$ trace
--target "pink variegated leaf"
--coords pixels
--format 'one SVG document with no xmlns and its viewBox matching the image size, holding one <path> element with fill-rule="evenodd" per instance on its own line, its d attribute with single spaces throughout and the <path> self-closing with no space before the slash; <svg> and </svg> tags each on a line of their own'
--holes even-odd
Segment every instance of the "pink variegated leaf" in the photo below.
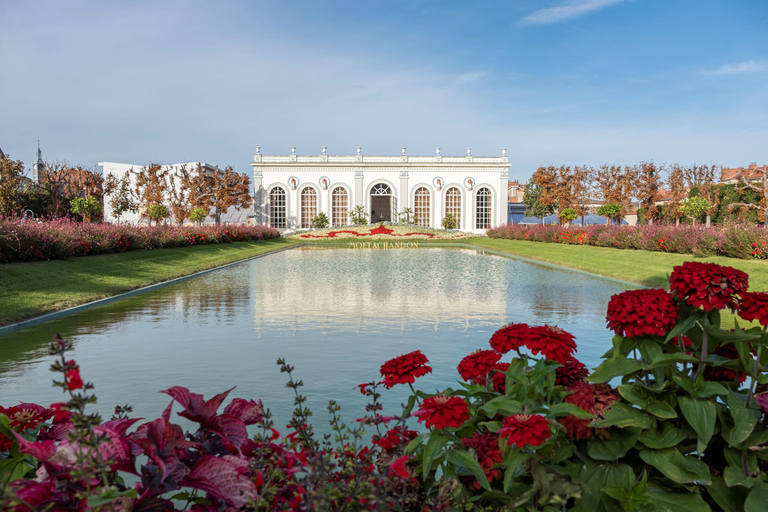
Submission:
<svg viewBox="0 0 768 512">
<path fill-rule="evenodd" d="M 211 417 L 215 415 L 218 409 L 223 402 L 227 397 L 230 392 L 236 388 L 234 386 L 228 390 L 217 395 L 216 395 L 205 403 L 205 413 L 207 417 Z"/>
<path fill-rule="evenodd" d="M 232 444 L 239 450 L 248 437 L 245 423 L 241 420 L 233 416 L 225 414 L 217 416 L 211 424 L 211 429 L 221 435 L 225 441 Z"/>
<path fill-rule="evenodd" d="M 95 428 L 96 433 L 107 436 L 107 439 L 99 444 L 98 450 L 103 460 L 110 463 L 112 469 L 125 471 L 130 473 L 137 474 L 133 457 L 128 439 L 124 437 L 116 431 L 103 425 Z"/>
<path fill-rule="evenodd" d="M 74 429 L 74 424 L 67 422 L 56 424 L 47 429 L 41 429 L 39 439 L 44 440 L 63 441 L 67 438 L 70 431 Z"/>
<path fill-rule="evenodd" d="M 17 496 L 30 508 L 24 510 L 38 510 L 44 505 L 54 502 L 53 498 L 55 490 L 55 481 L 52 479 L 48 479 L 42 482 L 37 482 L 33 480 L 18 480 L 11 484 L 15 489 Z"/>
<path fill-rule="evenodd" d="M 236 398 L 225 408 L 224 413 L 235 417 L 243 421 L 247 425 L 252 425 L 263 421 L 263 406 L 261 400 L 257 402 L 253 400 L 248 401 L 240 398 Z"/>
<path fill-rule="evenodd" d="M 144 418 L 118 418 L 118 419 L 106 421 L 101 426 L 109 429 L 115 431 L 119 435 L 124 435 L 127 430 L 135 423 L 139 421 Z"/>
<path fill-rule="evenodd" d="M 235 507 L 241 507 L 256 496 L 256 486 L 248 477 L 246 473 L 247 464 L 245 460 L 231 456 L 216 457 L 212 456 L 205 456 L 200 459 L 187 477 L 181 482 L 182 486 L 186 486 L 203 490 L 211 496 L 222 500 Z"/>
<path fill-rule="evenodd" d="M 48 462 L 49 460 L 54 454 L 56 450 L 56 445 L 54 441 L 50 440 L 35 442 L 30 442 L 14 431 L 14 433 L 19 444 L 19 448 L 21 452 L 29 455 L 43 462 Z"/>
</svg>

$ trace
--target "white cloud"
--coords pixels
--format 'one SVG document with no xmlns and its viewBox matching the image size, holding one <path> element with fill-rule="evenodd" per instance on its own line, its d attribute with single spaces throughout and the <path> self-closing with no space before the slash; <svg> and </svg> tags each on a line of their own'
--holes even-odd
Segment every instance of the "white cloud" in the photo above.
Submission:
<svg viewBox="0 0 768 512">
<path fill-rule="evenodd" d="M 703 74 L 712 75 L 726 75 L 756 72 L 764 72 L 768 71 L 768 60 L 751 60 L 739 63 L 726 64 L 714 70 L 704 71 Z"/>
<path fill-rule="evenodd" d="M 540 9 L 535 11 L 523 19 L 523 22 L 527 24 L 547 24 L 556 23 L 569 20 L 589 13 L 598 10 L 623 2 L 625 0 L 570 0 L 558 6 Z"/>
</svg>

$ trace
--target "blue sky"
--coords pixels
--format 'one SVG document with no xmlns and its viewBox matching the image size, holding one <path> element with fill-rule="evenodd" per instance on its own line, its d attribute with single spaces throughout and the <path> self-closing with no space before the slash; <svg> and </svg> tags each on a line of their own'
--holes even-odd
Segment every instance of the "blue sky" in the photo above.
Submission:
<svg viewBox="0 0 768 512">
<path fill-rule="evenodd" d="M 453 154 L 498 155 L 502 146 L 509 150 L 512 178 L 526 179 L 539 165 L 630 164 L 652 159 L 658 163 L 718 163 L 731 166 L 768 162 L 768 2 L 764 0 L 575 0 L 442 1 L 430 0 L 351 1 L 89 1 L 47 2 L 31 0 L 0 2 L 0 149 L 30 166 L 39 138 L 45 158 L 93 167 L 99 160 L 133 163 L 203 161 L 247 171 L 256 145 L 266 154 L 286 154 L 295 145 L 299 154 L 319 154 L 323 145 L 332 154 L 352 154 L 359 145 L 365 154 L 398 154 L 404 145 L 409 154 Z"/>
</svg>

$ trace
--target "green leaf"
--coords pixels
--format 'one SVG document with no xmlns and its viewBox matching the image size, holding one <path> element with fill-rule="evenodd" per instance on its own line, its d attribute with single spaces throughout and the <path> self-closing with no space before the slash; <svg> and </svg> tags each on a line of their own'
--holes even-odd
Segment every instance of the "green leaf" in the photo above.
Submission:
<svg viewBox="0 0 768 512">
<path fill-rule="evenodd" d="M 20 460 L 9 458 L 4 460 L 0 460 L 0 486 L 6 486 L 11 482 L 21 479 L 31 471 L 34 471 L 35 467 L 24 459 Z"/>
<path fill-rule="evenodd" d="M 109 504 L 121 498 L 121 494 L 116 488 L 110 487 L 105 489 L 104 489 L 98 494 L 90 495 L 87 499 L 88 506 L 91 508 L 97 508 L 103 505 Z"/>
<path fill-rule="evenodd" d="M 594 415 L 573 404 L 563 402 L 563 403 L 554 404 L 549 408 L 548 413 L 549 416 L 573 416 L 580 419 L 591 419 L 595 417 Z"/>
<path fill-rule="evenodd" d="M 519 449 L 510 449 L 510 450 L 504 462 L 506 466 L 503 483 L 504 492 L 509 493 L 515 478 L 516 478 L 524 473 L 524 465 L 528 457 Z"/>
<path fill-rule="evenodd" d="M 588 455 L 593 459 L 603 461 L 613 461 L 625 456 L 630 449 L 636 444 L 639 435 L 641 431 L 640 429 L 626 429 L 612 432 L 610 438 L 602 440 L 596 439 L 589 443 L 588 450 Z"/>
<path fill-rule="evenodd" d="M 695 386 L 693 380 L 688 377 L 684 375 L 677 374 L 672 376 L 672 380 L 681 388 L 691 395 L 695 395 Z"/>
<path fill-rule="evenodd" d="M 430 434 L 428 431 L 419 435 L 415 438 L 409 442 L 404 451 L 408 454 L 413 454 L 424 441 Z"/>
<path fill-rule="evenodd" d="M 656 422 L 655 418 L 643 411 L 620 402 L 614 402 L 609 409 L 604 412 L 604 419 L 596 421 L 593 426 L 601 428 L 610 426 L 627 427 L 640 427 L 646 429 L 653 428 Z"/>
<path fill-rule="evenodd" d="M 756 482 L 750 477 L 745 475 L 742 467 L 735 467 L 730 465 L 725 468 L 723 474 L 723 478 L 727 486 L 730 487 L 741 486 L 747 488 L 752 488 Z"/>
<path fill-rule="evenodd" d="M 619 385 L 617 389 L 623 398 L 633 404 L 643 408 L 647 405 L 648 401 L 644 394 L 641 389 L 632 384 L 625 384 L 623 385 Z"/>
<path fill-rule="evenodd" d="M 620 358 L 606 360 L 599 366 L 594 371 L 587 379 L 595 383 L 605 383 L 616 377 L 628 375 L 642 369 L 645 363 L 634 359 Z"/>
<path fill-rule="evenodd" d="M 699 493 L 686 491 L 676 492 L 670 492 L 658 486 L 649 484 L 646 492 L 651 501 L 654 506 L 653 510 L 657 512 L 711 512 L 710 508 L 703 499 Z"/>
<path fill-rule="evenodd" d="M 746 395 L 732 391 L 728 393 L 727 402 L 728 408 L 734 420 L 734 424 L 730 433 L 729 446 L 735 446 L 747 439 L 752 432 L 759 419 L 762 414 L 761 410 L 755 407 L 745 408 L 746 400 Z"/>
<path fill-rule="evenodd" d="M 651 364 L 646 368 L 650 370 L 655 368 L 682 363 L 690 363 L 694 364 L 699 362 L 698 358 L 694 356 L 682 353 L 672 353 L 674 354 L 664 353 L 654 358 Z"/>
<path fill-rule="evenodd" d="M 485 474 L 476 457 L 463 450 L 455 449 L 448 453 L 447 458 L 449 462 L 469 469 L 483 488 L 487 490 L 491 490 L 490 485 Z"/>
<path fill-rule="evenodd" d="M 762 482 L 758 482 L 749 494 L 745 502 L 745 512 L 764 512 L 768 503 L 768 484 Z"/>
<path fill-rule="evenodd" d="M 702 381 L 696 383 L 694 387 L 695 389 L 695 395 L 700 398 L 708 398 L 717 395 L 726 395 L 728 392 L 727 388 L 721 384 L 716 382 L 708 381 Z"/>
<path fill-rule="evenodd" d="M 491 400 L 478 409 L 491 419 L 500 412 L 506 415 L 509 415 L 517 413 L 521 411 L 523 406 L 521 402 L 512 399 L 507 396 L 500 396 Z"/>
<path fill-rule="evenodd" d="M 646 411 L 655 416 L 662 419 L 673 419 L 678 417 L 677 413 L 671 406 L 664 402 L 654 402 L 649 404 L 645 409 Z"/>
<path fill-rule="evenodd" d="M 715 404 L 705 400 L 686 397 L 680 397 L 679 402 L 680 408 L 687 422 L 694 430 L 698 434 L 699 442 L 697 450 L 701 455 L 709 442 L 714 432 L 715 423 L 717 415 L 717 407 Z"/>
<path fill-rule="evenodd" d="M 416 396 L 414 395 L 409 395 L 407 405 L 403 412 L 401 417 L 406 417 L 410 414 L 416 403 Z"/>
<path fill-rule="evenodd" d="M 721 508 L 726 512 L 744 512 L 744 503 L 747 496 L 747 491 L 743 488 L 736 487 L 734 488 L 730 487 L 724 482 L 723 478 L 713 476 L 711 485 L 707 489 L 708 493 Z"/>
<path fill-rule="evenodd" d="M 718 340 L 730 343 L 737 343 L 751 341 L 760 338 L 760 334 L 751 334 L 745 331 L 737 330 L 732 332 L 711 326 L 705 324 L 705 330 L 709 335 Z"/>
<path fill-rule="evenodd" d="M 444 448 L 450 438 L 445 435 L 439 430 L 438 430 L 431 433 L 428 440 L 424 451 L 423 462 L 423 473 L 425 477 L 431 472 L 433 460 L 437 452 Z"/>
<path fill-rule="evenodd" d="M 668 342 L 677 336 L 687 333 L 696 323 L 704 318 L 707 314 L 702 310 L 695 310 L 693 313 L 686 317 L 683 321 L 678 323 L 668 334 L 664 343 Z"/>
<path fill-rule="evenodd" d="M 644 450 L 639 453 L 641 459 L 658 470 L 668 478 L 678 483 L 696 483 L 708 485 L 711 481 L 709 467 L 703 462 L 695 458 L 682 455 L 675 447 L 662 450 Z"/>
<path fill-rule="evenodd" d="M 667 422 L 663 424 L 662 431 L 652 430 L 646 430 L 642 432 L 638 439 L 641 443 L 650 448 L 659 450 L 660 449 L 671 448 L 676 446 L 688 438 L 690 434 L 683 429 L 677 429 L 674 424 Z M 691 430 L 690 435 L 695 435 Z"/>
</svg>

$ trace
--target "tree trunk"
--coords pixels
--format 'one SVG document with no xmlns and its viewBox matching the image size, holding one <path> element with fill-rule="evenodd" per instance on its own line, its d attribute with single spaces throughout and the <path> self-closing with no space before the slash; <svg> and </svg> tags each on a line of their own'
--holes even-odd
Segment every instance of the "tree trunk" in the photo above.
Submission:
<svg viewBox="0 0 768 512">
<path fill-rule="evenodd" d="M 706 216 L 706 226 L 707 228 L 711 227 L 711 216 L 712 215 L 708 214 Z"/>
<path fill-rule="evenodd" d="M 676 227 L 679 227 L 680 221 L 680 219 L 678 218 L 675 219 L 676 223 Z"/>
</svg>

